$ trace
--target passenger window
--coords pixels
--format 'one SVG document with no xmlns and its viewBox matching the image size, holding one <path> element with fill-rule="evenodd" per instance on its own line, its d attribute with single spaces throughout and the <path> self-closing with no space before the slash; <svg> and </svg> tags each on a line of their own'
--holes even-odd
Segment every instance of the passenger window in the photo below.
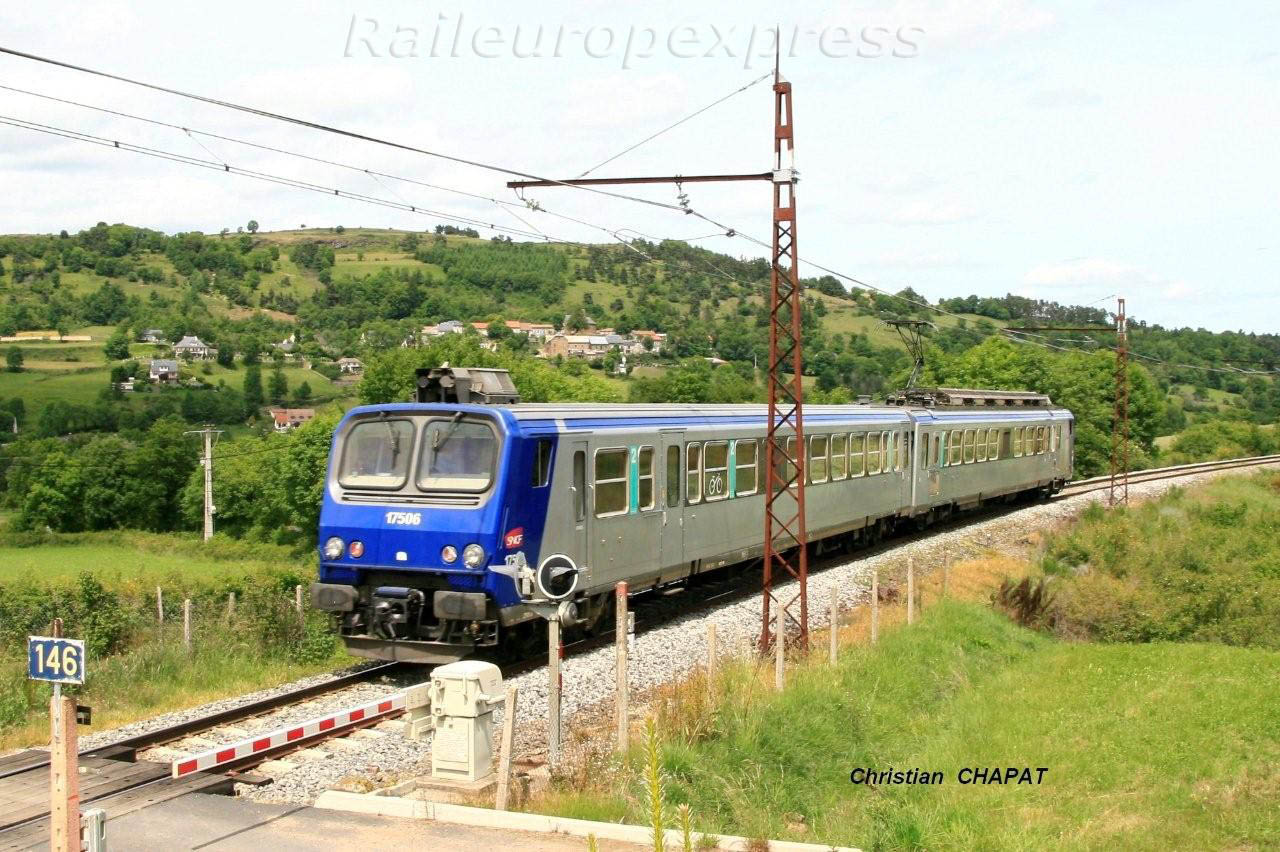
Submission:
<svg viewBox="0 0 1280 852">
<path fill-rule="evenodd" d="M 701 501 L 701 443 L 689 443 L 686 448 L 686 499 L 689 504 L 695 504 Z"/>
<path fill-rule="evenodd" d="M 1056 426 L 1051 428 L 1051 445 L 1050 449 L 1053 453 L 1057 451 L 1060 443 L 1061 426 Z"/>
<path fill-rule="evenodd" d="M 666 459 L 666 505 L 671 508 L 678 507 L 680 498 L 680 447 L 675 445 L 667 446 Z"/>
<path fill-rule="evenodd" d="M 785 449 L 785 456 L 783 460 L 783 475 L 784 483 L 789 483 L 796 478 L 797 472 L 797 468 L 795 462 L 797 454 L 796 452 L 797 446 L 795 436 L 786 438 Z"/>
<path fill-rule="evenodd" d="M 896 449 L 894 440 L 897 433 L 884 432 L 882 435 L 882 470 L 888 472 L 892 469 L 893 459 Z"/>
<path fill-rule="evenodd" d="M 894 462 L 894 467 L 895 471 L 901 471 L 903 466 L 903 458 L 910 458 L 910 437 L 909 433 L 903 432 L 897 433 L 899 441 L 899 450 L 895 453 Z"/>
<path fill-rule="evenodd" d="M 950 434 L 948 454 L 948 465 L 957 465 L 961 463 L 961 459 L 962 443 L 960 430 L 952 430 Z"/>
<path fill-rule="evenodd" d="M 979 429 L 976 434 L 975 458 L 977 462 L 985 462 L 987 455 L 987 440 L 986 442 L 987 429 Z"/>
<path fill-rule="evenodd" d="M 866 435 L 862 433 L 852 434 L 850 440 L 850 475 L 855 477 L 866 475 Z"/>
<path fill-rule="evenodd" d="M 831 436 L 830 441 L 830 477 L 832 481 L 842 480 L 847 477 L 848 469 L 847 449 L 848 435 L 843 433 Z"/>
<path fill-rule="evenodd" d="M 549 483 L 552 448 L 552 441 L 548 439 L 540 439 L 535 443 L 531 482 L 532 487 L 544 487 Z"/>
<path fill-rule="evenodd" d="M 930 466 L 935 466 L 939 465 L 941 457 L 941 448 L 942 436 L 939 434 L 935 434 L 933 438 L 933 447 L 930 462 Z"/>
<path fill-rule="evenodd" d="M 1047 451 L 1048 439 L 1048 427 L 1043 426 L 1039 427 L 1038 451 L 1041 455 Z"/>
<path fill-rule="evenodd" d="M 650 510 L 655 507 L 654 468 L 654 449 L 650 446 L 640 447 L 638 454 L 637 497 L 637 509 L 641 511 Z"/>
<path fill-rule="evenodd" d="M 867 436 L 867 470 L 868 474 L 876 474 L 880 472 L 881 468 L 881 433 L 869 433 Z"/>
<path fill-rule="evenodd" d="M 573 463 L 573 471 L 575 514 L 576 522 L 582 522 L 586 515 L 586 475 L 585 452 L 580 450 L 575 452 Z"/>
<path fill-rule="evenodd" d="M 734 452 L 736 469 L 735 474 L 735 496 L 743 496 L 754 494 L 757 490 L 757 463 L 758 445 L 754 439 L 736 440 L 734 447 Z"/>
<path fill-rule="evenodd" d="M 1013 457 L 1021 457 L 1024 453 L 1024 431 L 1023 427 L 1015 427 L 1013 441 Z"/>
<path fill-rule="evenodd" d="M 919 447 L 920 453 L 919 466 L 922 470 L 928 466 L 928 457 L 931 443 L 929 435 L 925 433 Z"/>
<path fill-rule="evenodd" d="M 824 435 L 816 435 L 809 438 L 810 453 L 808 461 L 809 481 L 814 484 L 823 483 L 828 480 L 828 460 L 829 438 Z"/>
<path fill-rule="evenodd" d="M 620 449 L 599 450 L 596 454 L 594 476 L 595 514 L 598 518 L 626 513 L 628 509 L 628 450 Z"/>
<path fill-rule="evenodd" d="M 963 463 L 967 464 L 973 462 L 975 457 L 974 449 L 975 435 L 973 430 L 964 430 L 963 439 Z"/>
<path fill-rule="evenodd" d="M 728 443 L 724 441 L 705 443 L 703 452 L 704 472 L 703 478 L 705 499 L 709 501 L 725 499 L 728 495 Z"/>
<path fill-rule="evenodd" d="M 999 430 L 995 429 L 990 429 L 987 434 L 988 440 L 988 460 L 997 460 L 999 457 Z"/>
</svg>

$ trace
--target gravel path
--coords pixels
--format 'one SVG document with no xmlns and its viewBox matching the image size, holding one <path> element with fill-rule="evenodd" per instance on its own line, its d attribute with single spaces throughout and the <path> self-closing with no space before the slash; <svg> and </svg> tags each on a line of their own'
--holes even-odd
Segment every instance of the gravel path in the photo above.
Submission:
<svg viewBox="0 0 1280 852">
<path fill-rule="evenodd" d="M 1052 528 L 1070 519 L 1101 497 L 1095 492 L 952 525 L 911 539 L 894 541 L 879 550 L 814 574 L 809 578 L 811 628 L 827 626 L 831 588 L 837 588 L 842 611 L 867 603 L 872 569 L 890 584 L 905 570 L 905 557 L 913 557 L 922 577 L 941 564 L 944 548 L 955 558 L 1026 548 L 1028 533 Z M 629 684 L 637 706 L 647 690 L 681 678 L 705 660 L 707 623 L 715 622 L 722 655 L 748 654 L 759 630 L 759 598 L 750 596 L 707 612 L 686 616 L 636 635 L 629 662 Z M 392 723 L 356 740 L 360 747 L 322 747 L 314 760 L 298 760 L 296 767 L 262 788 L 240 788 L 242 794 L 259 801 L 307 803 L 342 779 L 362 778 L 379 787 L 427 771 L 430 743 L 409 742 Z M 614 648 L 610 646 L 567 658 L 561 666 L 564 686 L 562 706 L 567 764 L 583 756 L 590 747 L 571 734 L 608 718 L 612 711 L 615 674 Z M 516 752 L 519 757 L 544 751 L 548 685 L 546 669 L 536 669 L 509 680 L 519 687 Z M 84 738 L 81 743 L 93 747 L 217 710 L 240 705 L 311 682 L 321 677 L 183 711 Z M 307 702 L 306 709 L 289 708 L 286 721 L 297 721 L 399 688 L 406 683 L 365 684 Z M 1130 494 L 1134 500 L 1158 496 L 1176 485 L 1184 486 L 1232 472 L 1227 471 L 1131 485 Z M 778 589 L 784 598 L 795 584 L 789 582 Z M 272 716 L 272 728 L 285 718 Z"/>
</svg>

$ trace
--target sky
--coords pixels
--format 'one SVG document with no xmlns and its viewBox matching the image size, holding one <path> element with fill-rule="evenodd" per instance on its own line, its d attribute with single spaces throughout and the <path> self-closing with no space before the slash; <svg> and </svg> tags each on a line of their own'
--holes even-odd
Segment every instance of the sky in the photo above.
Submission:
<svg viewBox="0 0 1280 852">
<path fill-rule="evenodd" d="M 522 172 L 559 178 L 575 176 L 739 89 L 714 107 L 591 172 L 592 176 L 757 172 L 773 168 L 770 80 L 775 26 L 782 30 L 781 72 L 794 88 L 799 253 L 804 275 L 818 274 L 813 261 L 893 292 L 907 286 L 928 297 L 1013 294 L 1108 307 L 1124 295 L 1131 316 L 1164 325 L 1280 333 L 1280 3 L 1086 2 L 883 0 L 879 2 L 804 4 L 650 2 L 633 10 L 603 2 L 425 4 L 403 2 L 186 4 L 102 1 L 6 5 L 0 12 L 0 46 Z M 770 239 L 770 188 L 766 183 L 684 184 L 688 207 L 736 231 L 736 237 L 679 210 L 560 187 L 525 192 L 542 210 L 493 203 L 519 201 L 500 172 L 342 137 L 0 54 L 0 84 L 177 125 L 167 128 L 0 88 L 0 121 L 17 119 L 565 239 L 604 242 L 635 235 L 689 239 L 712 250 L 752 257 L 767 253 L 742 235 Z M 441 218 L 298 189 L 0 124 L 0 233 L 73 232 L 105 220 L 177 232 L 215 232 L 257 220 L 264 230 L 337 225 L 430 230 Z M 205 131 L 351 166 L 343 168 L 180 130 Z M 678 206 L 676 186 L 627 187 L 629 195 Z"/>
</svg>

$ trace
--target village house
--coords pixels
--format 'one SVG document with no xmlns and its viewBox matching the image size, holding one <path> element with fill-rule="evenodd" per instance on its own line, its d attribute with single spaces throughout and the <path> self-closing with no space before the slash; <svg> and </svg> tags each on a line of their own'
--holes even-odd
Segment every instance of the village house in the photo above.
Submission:
<svg viewBox="0 0 1280 852">
<path fill-rule="evenodd" d="M 363 373 L 363 364 L 359 359 L 351 357 L 345 357 L 337 360 L 336 363 L 339 369 L 340 373 L 357 375 Z"/>
<path fill-rule="evenodd" d="M 569 357 L 588 358 L 601 357 L 609 351 L 611 347 L 606 336 L 600 335 L 574 335 L 556 334 L 548 340 L 543 350 L 543 354 L 548 358 L 561 357 Z"/>
<path fill-rule="evenodd" d="M 271 408 L 267 410 L 273 416 L 275 432 L 287 432 L 309 421 L 315 417 L 315 410 L 310 408 Z"/>
<path fill-rule="evenodd" d="M 179 377 L 179 368 L 177 360 L 158 359 L 150 361 L 148 377 L 153 382 L 166 384 L 176 382 Z"/>
<path fill-rule="evenodd" d="M 156 344 L 162 344 L 167 342 L 164 331 L 160 329 L 146 329 L 141 333 L 140 338 L 142 342 Z"/>
<path fill-rule="evenodd" d="M 174 355 L 195 360 L 206 360 L 216 356 L 217 349 L 209 346 L 197 337 L 189 335 L 184 337 L 173 346 Z"/>
</svg>

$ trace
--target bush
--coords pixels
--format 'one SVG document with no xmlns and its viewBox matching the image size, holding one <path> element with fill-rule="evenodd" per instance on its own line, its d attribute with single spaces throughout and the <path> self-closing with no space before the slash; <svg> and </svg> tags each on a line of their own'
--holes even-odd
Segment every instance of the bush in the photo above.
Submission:
<svg viewBox="0 0 1280 852">
<path fill-rule="evenodd" d="M 1059 577 L 1057 629 L 1066 635 L 1120 642 L 1197 641 L 1280 648 L 1280 564 L 1274 542 L 1280 526 L 1280 476 L 1263 474 L 1248 478 L 1223 478 L 1190 490 L 1173 488 L 1160 499 L 1125 510 L 1088 510 L 1073 527 L 1051 538 L 1041 564 L 1044 574 Z"/>
</svg>

